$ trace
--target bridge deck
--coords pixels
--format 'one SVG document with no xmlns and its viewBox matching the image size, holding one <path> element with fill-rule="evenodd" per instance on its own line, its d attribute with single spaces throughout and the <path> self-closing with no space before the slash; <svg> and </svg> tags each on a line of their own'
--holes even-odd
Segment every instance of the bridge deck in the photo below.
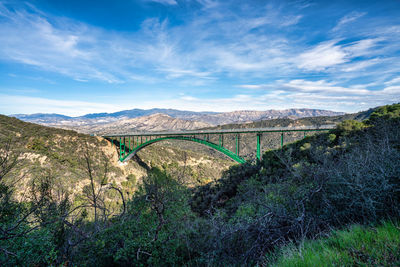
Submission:
<svg viewBox="0 0 400 267">
<path fill-rule="evenodd" d="M 244 133 L 254 133 L 277 132 L 293 132 L 316 131 L 324 131 L 329 130 L 335 128 L 336 125 L 322 125 L 320 126 L 315 126 L 293 127 L 280 127 L 258 128 L 252 128 L 234 129 L 212 130 L 201 130 L 183 131 L 167 132 L 169 131 L 159 132 L 142 132 L 126 133 L 107 135 L 101 135 L 104 137 L 119 137 L 123 136 L 127 137 L 132 136 L 177 136 L 188 135 L 211 134 L 221 134 Z"/>
</svg>

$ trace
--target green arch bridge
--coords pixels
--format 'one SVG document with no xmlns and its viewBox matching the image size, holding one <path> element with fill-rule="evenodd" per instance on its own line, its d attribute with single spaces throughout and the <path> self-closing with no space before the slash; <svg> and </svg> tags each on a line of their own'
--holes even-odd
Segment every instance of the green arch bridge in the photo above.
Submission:
<svg viewBox="0 0 400 267">
<path fill-rule="evenodd" d="M 336 125 L 325 125 L 321 126 L 300 127 L 296 128 L 292 127 L 256 128 L 233 129 L 219 130 L 200 130 L 188 131 L 166 132 L 143 132 L 108 135 L 101 136 L 116 145 L 119 153 L 119 160 L 123 162 L 128 160 L 135 156 L 138 151 L 152 144 L 167 140 L 180 140 L 194 142 L 202 144 L 212 148 L 224 154 L 233 160 L 239 163 L 243 163 L 247 161 L 240 155 L 241 136 L 246 135 L 254 136 L 256 143 L 256 155 L 257 159 L 261 160 L 261 144 L 263 135 L 274 133 L 278 133 L 280 137 L 280 146 L 282 147 L 285 142 L 285 135 L 289 133 L 297 133 L 304 137 L 311 132 L 316 132 L 327 131 L 334 128 Z M 234 142 L 234 144 L 226 145 L 226 136 L 229 136 L 228 141 Z"/>
</svg>

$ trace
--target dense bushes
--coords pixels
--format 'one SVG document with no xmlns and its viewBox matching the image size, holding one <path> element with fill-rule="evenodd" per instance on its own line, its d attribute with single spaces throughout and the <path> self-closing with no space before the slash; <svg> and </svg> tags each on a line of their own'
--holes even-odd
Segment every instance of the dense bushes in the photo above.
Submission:
<svg viewBox="0 0 400 267">
<path fill-rule="evenodd" d="M 209 227 L 200 235 L 210 235 L 212 246 L 205 246 L 207 252 L 202 256 L 214 262 L 224 262 L 231 265 L 254 264 L 260 260 L 266 252 L 290 240 L 301 240 L 306 237 L 314 237 L 333 227 L 340 227 L 352 223 L 369 223 L 385 218 L 400 218 L 400 154 L 399 150 L 400 134 L 400 120 L 396 116 L 384 119 L 379 116 L 375 116 L 365 123 L 350 121 L 343 123 L 330 133 L 318 135 L 287 146 L 282 150 L 266 152 L 260 165 L 248 167 L 240 172 L 235 171 L 218 181 L 216 185 L 210 185 L 198 189 L 192 203 L 195 211 L 201 211 L 201 214 L 215 214 L 208 218 Z M 243 178 L 242 173 L 249 173 L 250 169 L 253 174 Z"/>
<path fill-rule="evenodd" d="M 161 170 L 155 168 L 151 170 L 133 199 L 129 203 L 127 213 L 111 221 L 112 225 L 84 242 L 80 248 L 80 252 L 76 260 L 82 265 L 88 264 L 92 266 L 108 266 L 112 265 L 129 266 L 139 266 L 144 265 L 159 266 L 164 265 L 175 266 L 182 265 L 190 260 L 187 244 L 190 231 L 189 222 L 193 220 L 193 216 L 188 205 L 188 189 Z"/>
</svg>

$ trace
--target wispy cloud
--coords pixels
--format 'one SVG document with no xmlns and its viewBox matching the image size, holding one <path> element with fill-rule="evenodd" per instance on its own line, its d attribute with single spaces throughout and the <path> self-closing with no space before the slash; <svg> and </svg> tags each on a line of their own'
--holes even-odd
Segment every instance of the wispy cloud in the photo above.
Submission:
<svg viewBox="0 0 400 267">
<path fill-rule="evenodd" d="M 238 87 L 246 89 L 256 90 L 265 89 L 272 86 L 273 85 L 263 84 L 244 84 L 242 85 L 238 85 Z"/>
<path fill-rule="evenodd" d="M 374 59 L 357 62 L 347 64 L 341 69 L 345 72 L 351 72 L 363 70 L 369 67 L 373 66 L 382 62 L 383 60 L 378 59 L 374 58 Z"/>
<path fill-rule="evenodd" d="M 214 8 L 218 6 L 219 6 L 220 2 L 219 4 L 218 0 L 194 0 L 197 2 L 203 6 L 203 7 L 207 9 Z"/>
<path fill-rule="evenodd" d="M 122 82 L 118 77 L 106 69 L 99 56 L 101 45 L 106 45 L 95 37 L 98 30 L 93 28 L 89 28 L 85 25 L 68 21 L 59 21 L 59 24 L 65 24 L 66 26 L 57 27 L 51 23 L 49 19 L 38 13 L 30 13 L 25 10 L 13 11 L 0 4 L 1 15 L 2 19 L 0 23 L 0 57 L 4 59 L 19 62 L 23 64 L 34 66 L 47 71 L 56 72 L 73 78 L 77 80 L 97 79 L 110 83 Z"/>
<path fill-rule="evenodd" d="M 348 61 L 348 54 L 343 50 L 341 46 L 336 45 L 337 41 L 329 41 L 320 44 L 313 48 L 299 55 L 298 60 L 298 66 L 303 69 L 315 71 L 322 71 L 332 66 L 344 63 Z"/>
<path fill-rule="evenodd" d="M 342 86 L 338 86 L 337 84 L 323 80 L 315 81 L 310 81 L 304 80 L 298 79 L 300 80 L 292 80 L 286 83 L 282 84 L 282 88 L 291 91 L 303 92 L 310 93 L 319 93 L 325 95 L 332 95 L 332 94 L 336 95 L 340 94 L 353 95 L 360 95 L 371 94 L 372 92 L 365 89 L 351 88 L 347 88 Z"/>
<path fill-rule="evenodd" d="M 303 17 L 303 15 L 298 15 L 294 16 L 286 17 L 283 19 L 283 21 L 281 25 L 285 27 L 286 27 L 298 24 Z"/>
<path fill-rule="evenodd" d="M 368 38 L 353 42 L 341 44 L 339 44 L 341 40 L 332 40 L 320 43 L 314 47 L 298 56 L 296 60 L 298 67 L 310 71 L 325 71 L 333 67 L 340 65 L 343 67 L 334 69 L 336 72 L 341 71 L 348 72 L 353 71 L 357 71 L 376 64 L 384 60 L 378 57 L 383 54 L 380 47 L 384 45 L 385 38 Z"/>
<path fill-rule="evenodd" d="M 166 5 L 175 5 L 179 4 L 175 1 L 177 0 L 148 0 L 146 1 L 153 2 L 154 2 Z"/>
<path fill-rule="evenodd" d="M 376 47 L 385 40 L 385 39 L 381 37 L 379 38 L 369 38 L 350 43 L 343 46 L 343 50 L 352 57 L 357 57 L 366 56 L 370 57 L 375 56 L 377 52 L 380 52 L 380 50 L 375 50 Z"/>
<path fill-rule="evenodd" d="M 368 13 L 364 12 L 359 12 L 355 11 L 348 14 L 341 18 L 337 24 L 332 30 L 334 32 L 339 30 L 345 25 L 355 21 L 364 16 Z"/>
<path fill-rule="evenodd" d="M 387 85 L 399 84 L 400 86 L 400 76 L 398 77 L 396 77 L 384 83 Z"/>
<path fill-rule="evenodd" d="M 78 81 L 98 80 L 109 83 L 124 83 L 141 76 L 138 70 L 153 70 L 153 78 L 178 79 L 189 77 L 205 79 L 226 74 L 240 76 L 244 75 L 263 76 L 265 72 L 278 74 L 284 72 L 288 75 L 297 73 L 296 67 L 308 71 L 325 71 L 334 66 L 345 63 L 351 63 L 352 58 L 368 55 L 376 55 L 374 49 L 383 38 L 367 38 L 348 44 L 338 44 L 339 40 L 324 41 L 312 47 L 299 43 L 283 33 L 270 34 L 267 30 L 293 26 L 303 19 L 304 14 L 284 14 L 281 9 L 275 9 L 269 6 L 256 12 L 252 11 L 241 17 L 219 2 L 211 1 L 199 1 L 210 8 L 187 23 L 172 26 L 167 19 L 150 18 L 143 21 L 140 31 L 129 36 L 122 34 L 112 34 L 99 28 L 66 19 L 51 17 L 39 12 L 23 10 L 14 11 L 1 4 L 0 9 L 3 20 L 0 24 L 0 57 L 71 77 Z M 371 65 L 375 61 L 370 61 L 342 68 L 344 72 L 354 71 Z M 347 23 L 362 15 L 344 17 L 342 24 Z M 161 1 L 172 5 L 177 1 Z"/>
</svg>

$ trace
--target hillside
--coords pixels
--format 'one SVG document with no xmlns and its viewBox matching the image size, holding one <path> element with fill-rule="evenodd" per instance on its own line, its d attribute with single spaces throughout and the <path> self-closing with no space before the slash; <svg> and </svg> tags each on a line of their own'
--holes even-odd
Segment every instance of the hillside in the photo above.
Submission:
<svg viewBox="0 0 400 267">
<path fill-rule="evenodd" d="M 26 187 L 32 179 L 44 173 L 48 173 L 55 177 L 64 177 L 59 180 L 61 187 L 74 194 L 80 191 L 88 181 L 87 171 L 85 166 L 84 157 L 86 146 L 95 167 L 102 167 L 105 163 L 109 165 L 108 176 L 110 181 L 130 192 L 134 191 L 134 185 L 127 183 L 127 177 L 133 177 L 140 180 L 146 173 L 143 162 L 150 167 L 163 166 L 171 172 L 175 173 L 179 171 L 179 166 L 187 166 L 188 183 L 196 184 L 219 177 L 223 169 L 232 164 L 232 162 L 214 157 L 203 152 L 198 153 L 189 151 L 184 151 L 171 146 L 167 147 L 158 145 L 150 146 L 139 153 L 140 162 L 134 160 L 124 164 L 118 163 L 118 156 L 116 148 L 100 137 L 93 137 L 70 130 L 65 130 L 24 122 L 17 119 L 0 115 L 0 140 L 10 140 L 13 149 L 19 152 L 19 157 L 24 160 L 13 171 L 13 176 L 21 178 L 20 188 Z"/>
<path fill-rule="evenodd" d="M 235 123 L 247 123 L 260 120 L 267 120 L 281 118 L 291 118 L 293 119 L 306 117 L 327 116 L 343 115 L 344 113 L 340 112 L 336 112 L 324 110 L 310 109 L 288 109 L 286 110 L 277 110 L 255 111 L 238 111 L 228 112 L 217 114 L 203 115 L 194 117 L 186 118 L 209 123 L 215 125 L 219 125 Z"/>
<path fill-rule="evenodd" d="M 276 127 L 290 127 L 309 126 L 313 126 L 337 124 L 346 120 L 353 120 L 362 121 L 369 118 L 370 114 L 375 110 L 370 108 L 369 110 L 356 113 L 345 114 L 339 115 L 333 115 L 329 116 L 323 115 L 307 116 L 300 118 L 287 117 L 267 119 L 261 119 L 253 122 L 243 123 L 225 124 L 207 128 L 208 129 L 230 129 L 253 128 Z"/>
<path fill-rule="evenodd" d="M 252 265 L 263 261 L 263 265 L 272 265 L 271 259 L 265 257 L 265 251 L 273 252 L 277 246 L 290 242 L 301 243 L 304 238 L 315 238 L 335 228 L 341 228 L 354 223 L 364 224 L 378 223 L 383 219 L 396 221 L 400 219 L 398 187 L 400 187 L 400 104 L 377 108 L 365 122 L 345 121 L 328 133 L 311 136 L 280 149 L 266 152 L 259 164 L 235 167 L 215 183 L 197 188 L 191 203 L 191 208 L 204 216 L 211 211 L 215 211 L 215 220 L 220 222 L 214 231 L 224 233 L 223 239 L 215 233 L 213 242 L 219 245 L 206 247 L 213 247 L 215 263 L 223 261 L 226 265 L 240 263 Z M 318 267 L 318 260 L 310 264 Z M 400 257 L 398 249 L 394 257 Z M 281 256 L 280 261 L 286 261 Z"/>
<path fill-rule="evenodd" d="M 211 125 L 202 122 L 177 119 L 167 115 L 158 113 L 152 115 L 134 118 L 130 119 L 126 118 L 122 118 L 116 121 L 106 123 L 86 124 L 80 125 L 65 123 L 61 126 L 58 124 L 47 124 L 50 126 L 59 126 L 66 129 L 73 129 L 81 133 L 105 135 L 108 134 L 114 134 L 130 132 L 155 131 L 173 131 L 190 130 L 207 127 Z"/>
</svg>

